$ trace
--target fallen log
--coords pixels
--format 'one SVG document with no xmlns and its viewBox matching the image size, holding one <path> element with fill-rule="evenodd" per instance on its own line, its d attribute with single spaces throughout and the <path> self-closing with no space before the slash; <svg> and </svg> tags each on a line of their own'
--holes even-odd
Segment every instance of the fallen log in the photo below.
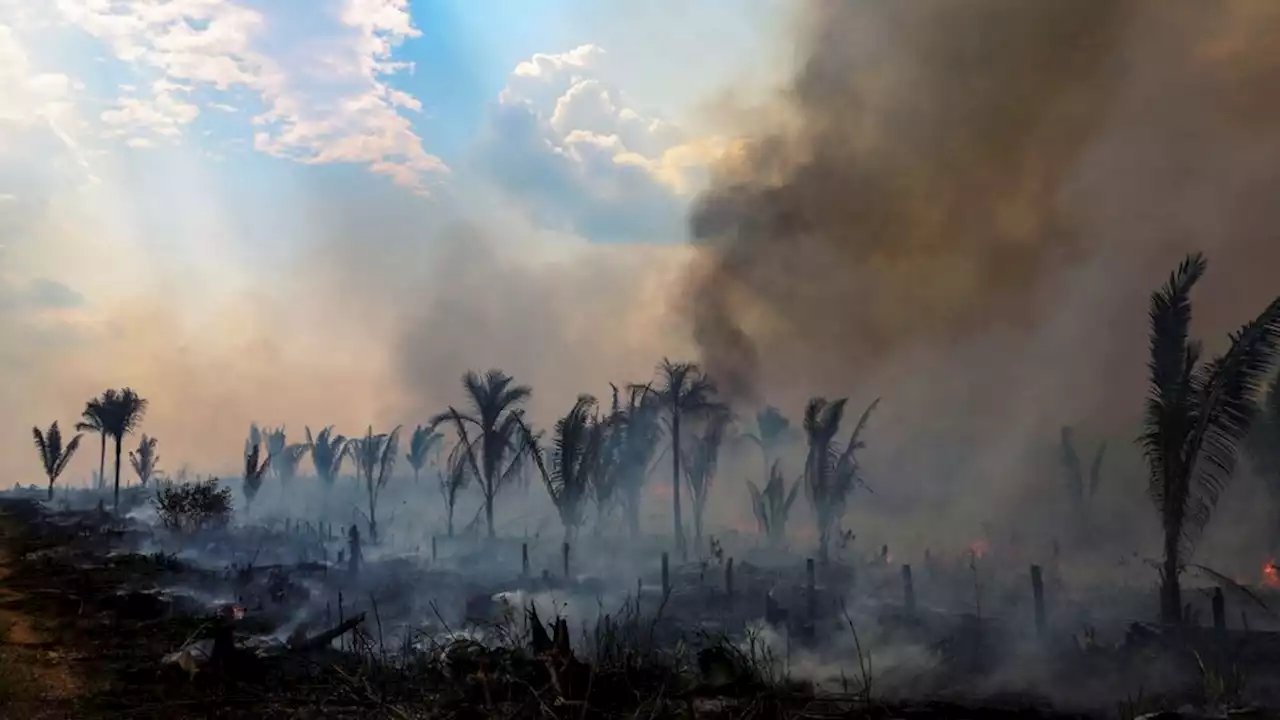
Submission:
<svg viewBox="0 0 1280 720">
<path fill-rule="evenodd" d="M 285 651 L 289 654 L 303 654 L 321 649 L 328 646 L 332 641 L 354 629 L 364 622 L 366 614 L 362 612 L 346 620 L 334 627 L 311 637 L 289 645 Z"/>
</svg>

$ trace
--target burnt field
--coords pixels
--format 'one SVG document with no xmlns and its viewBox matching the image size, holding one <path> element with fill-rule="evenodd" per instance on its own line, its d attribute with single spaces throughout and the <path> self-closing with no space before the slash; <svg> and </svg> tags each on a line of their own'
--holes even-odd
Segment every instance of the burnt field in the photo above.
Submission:
<svg viewBox="0 0 1280 720">
<path fill-rule="evenodd" d="M 53 511 L 29 499 L 5 499 L 5 614 L 29 626 L 39 641 L 13 642 L 12 621 L 1 675 L 8 716 L 87 717 L 957 717 L 1130 717 L 1180 709 L 1184 715 L 1268 714 L 1259 708 L 1280 706 L 1280 634 L 1262 631 L 1271 621 L 1269 591 L 1228 584 L 1225 592 L 1190 590 L 1187 622 L 1178 629 L 1133 622 L 1158 604 L 1149 588 L 1065 588 L 1053 567 L 1006 567 L 994 550 L 903 565 L 883 554 L 855 563 L 836 558 L 824 564 L 730 540 L 710 539 L 705 558 L 681 564 L 666 554 L 619 548 L 613 566 L 645 568 L 627 592 L 605 564 L 576 562 L 572 545 L 524 539 L 438 541 L 432 554 L 377 558 L 341 529 L 294 520 L 182 533 L 93 511 Z M 73 678 L 74 689 L 49 690 L 49 677 Z"/>
</svg>

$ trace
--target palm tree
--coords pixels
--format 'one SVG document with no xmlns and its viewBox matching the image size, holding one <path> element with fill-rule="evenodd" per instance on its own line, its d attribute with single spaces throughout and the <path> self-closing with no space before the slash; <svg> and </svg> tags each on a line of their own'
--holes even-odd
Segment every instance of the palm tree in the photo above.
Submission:
<svg viewBox="0 0 1280 720">
<path fill-rule="evenodd" d="M 519 472 L 520 464 L 528 448 L 522 426 L 522 411 L 519 407 L 532 395 L 531 387 L 513 384 L 514 379 L 499 369 L 488 370 L 483 378 L 470 370 L 461 379 L 472 408 L 472 414 L 464 414 L 453 407 L 431 419 L 432 425 L 449 421 L 460 438 L 461 455 L 479 482 L 483 497 L 488 536 L 495 538 L 494 509 L 496 496 L 500 489 Z"/>
<path fill-rule="evenodd" d="M 1161 572 L 1161 619 L 1167 624 L 1180 624 L 1182 617 L 1180 574 L 1236 465 L 1240 446 L 1248 434 L 1256 409 L 1254 400 L 1280 352 L 1280 296 L 1256 318 L 1230 337 L 1230 348 L 1209 362 L 1201 363 L 1201 343 L 1189 338 L 1192 309 L 1190 294 L 1208 266 L 1203 254 L 1188 255 L 1161 288 L 1152 294 L 1149 308 L 1150 333 L 1149 388 L 1143 431 L 1138 441 L 1148 462 L 1150 495 L 1159 513 L 1163 532 L 1164 557 Z"/>
<path fill-rule="evenodd" d="M 123 437 L 133 432 L 141 422 L 148 406 L 148 401 L 140 397 L 133 389 L 127 387 L 118 391 L 106 391 L 100 399 L 102 416 L 102 425 L 107 435 L 113 439 L 115 448 L 115 466 L 114 509 L 118 511 L 119 505 L 120 475 Z"/>
<path fill-rule="evenodd" d="M 267 428 L 261 432 L 260 437 L 266 446 L 267 455 L 273 459 L 271 469 L 278 479 L 284 480 L 281 465 L 284 460 L 288 446 L 286 431 L 283 426 L 278 428 Z"/>
<path fill-rule="evenodd" d="M 1105 442 L 1099 444 L 1090 463 L 1087 483 L 1081 460 L 1075 446 L 1074 429 L 1065 425 L 1061 430 L 1061 449 L 1063 466 L 1066 477 L 1068 493 L 1071 500 L 1076 534 L 1083 537 L 1086 531 L 1087 506 L 1095 495 L 1101 480 L 1100 474 L 1107 447 Z"/>
<path fill-rule="evenodd" d="M 778 450 L 792 439 L 793 433 L 790 421 L 780 410 L 772 406 L 767 406 L 756 413 L 757 432 L 744 433 L 741 437 L 757 446 L 761 452 L 764 464 L 764 476 L 768 478 L 776 461 Z"/>
<path fill-rule="evenodd" d="M 665 412 L 666 429 L 670 438 L 672 461 L 673 521 L 676 544 L 683 560 L 687 560 L 688 551 L 683 530 L 681 506 L 681 425 L 684 420 L 701 416 L 719 406 L 712 400 L 716 390 L 714 384 L 695 363 L 675 363 L 665 357 L 657 369 L 659 387 L 654 390 Z"/>
<path fill-rule="evenodd" d="M 305 443 L 294 443 L 283 446 L 279 455 L 272 455 L 272 465 L 283 486 L 287 486 L 296 478 L 302 457 L 309 451 L 309 445 Z"/>
<path fill-rule="evenodd" d="M 1265 394 L 1257 403 L 1253 426 L 1245 446 L 1255 472 L 1261 477 L 1270 496 L 1273 516 L 1270 526 L 1269 550 L 1273 556 L 1280 551 L 1280 374 L 1272 379 Z"/>
<path fill-rule="evenodd" d="M 317 475 L 327 487 L 332 487 L 339 473 L 344 458 L 347 439 L 343 436 L 333 434 L 333 426 L 324 427 L 314 438 L 308 425 L 305 429 L 306 437 L 306 445 L 310 450 L 315 470 Z"/>
<path fill-rule="evenodd" d="M 554 447 L 549 460 L 540 445 L 540 439 L 521 424 L 535 464 L 558 511 L 564 529 L 566 542 L 572 542 L 582 522 L 589 491 L 596 473 L 605 436 L 605 424 L 595 417 L 596 398 L 585 394 L 579 396 L 571 410 L 554 425 Z"/>
<path fill-rule="evenodd" d="M 769 480 L 762 491 L 748 479 L 747 484 L 750 492 L 754 512 L 761 533 L 767 538 L 771 545 L 777 546 L 786 541 L 786 523 L 801 486 L 801 481 L 796 481 L 788 492 L 785 487 L 785 481 L 778 461 L 775 462 L 770 471 Z"/>
<path fill-rule="evenodd" d="M 96 398 L 88 401 L 82 414 L 82 421 L 77 423 L 75 427 L 77 432 L 94 432 L 100 435 L 100 465 L 98 471 L 97 489 L 101 489 L 105 481 L 105 456 L 107 444 L 107 433 L 103 425 L 103 406 L 115 396 L 115 390 L 106 390 L 101 398 Z"/>
<path fill-rule="evenodd" d="M 141 485 L 145 488 L 157 470 L 159 457 L 156 451 L 157 439 L 149 436 L 144 433 L 141 438 L 137 451 L 130 451 L 128 455 L 131 464 L 139 479 Z"/>
<path fill-rule="evenodd" d="M 262 451 L 265 443 L 259 442 L 249 446 L 244 457 L 243 490 L 246 500 L 246 512 L 249 510 L 263 483 L 264 478 L 271 465 L 272 459 L 268 453 L 264 458 Z"/>
<path fill-rule="evenodd" d="M 702 430 L 691 438 L 692 442 L 684 460 L 684 468 L 693 504 L 694 518 L 694 552 L 700 551 L 705 511 L 710 489 L 718 468 L 719 452 L 729 420 L 727 413 L 717 412 L 704 422 Z"/>
<path fill-rule="evenodd" d="M 393 429 L 390 433 L 374 434 L 370 425 L 364 437 L 351 440 L 346 447 L 356 467 L 357 479 L 363 478 L 366 486 L 369 509 L 366 519 L 369 525 L 371 542 L 378 543 L 378 526 L 376 512 L 377 502 L 381 492 L 391 477 L 393 468 L 397 458 L 400 425 Z"/>
<path fill-rule="evenodd" d="M 445 503 L 447 518 L 447 537 L 454 538 L 454 516 L 457 500 L 461 490 L 465 488 L 470 476 L 470 466 L 468 462 L 469 452 L 468 446 L 460 439 L 451 451 L 447 460 L 446 467 L 437 467 L 436 472 L 440 490 Z"/>
<path fill-rule="evenodd" d="M 847 499 L 858 484 L 864 484 L 855 452 L 863 447 L 860 436 L 879 400 L 873 401 L 865 410 L 846 444 L 841 448 L 835 439 L 840 427 L 847 402 L 846 397 L 831 401 L 817 396 L 807 404 L 803 424 L 809 447 L 805 467 L 805 489 L 816 516 L 819 532 L 819 561 L 825 565 L 829 562 L 829 546 L 831 537 L 847 508 Z"/>
<path fill-rule="evenodd" d="M 627 519 L 629 534 L 635 540 L 639 535 L 639 520 L 643 489 L 652 469 L 662 435 L 659 398 L 650 385 L 632 385 L 629 390 L 627 404 L 621 403 L 615 386 L 613 408 L 610 418 L 611 435 L 618 436 L 619 452 L 616 484 Z"/>
<path fill-rule="evenodd" d="M 39 427 L 33 427 L 32 431 L 35 445 L 40 455 L 42 464 L 48 479 L 48 499 L 52 502 L 54 483 L 62 473 L 78 448 L 82 438 L 80 434 L 75 435 L 64 447 L 62 435 L 56 420 L 43 434 Z"/>
<path fill-rule="evenodd" d="M 419 425 L 414 430 L 411 436 L 409 451 L 406 458 L 414 472 L 414 478 L 415 486 L 419 483 L 421 469 L 425 466 L 431 453 L 444 439 L 442 434 L 435 431 L 435 426 L 423 426 Z"/>
</svg>

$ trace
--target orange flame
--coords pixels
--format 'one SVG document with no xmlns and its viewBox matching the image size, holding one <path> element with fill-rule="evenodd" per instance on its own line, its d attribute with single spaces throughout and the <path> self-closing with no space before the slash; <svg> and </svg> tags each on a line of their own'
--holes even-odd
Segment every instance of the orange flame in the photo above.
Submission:
<svg viewBox="0 0 1280 720">
<path fill-rule="evenodd" d="M 1277 567 L 1275 559 L 1270 559 L 1264 565 L 1262 571 L 1262 584 L 1267 587 L 1276 588 L 1280 588 L 1280 568 Z"/>
</svg>

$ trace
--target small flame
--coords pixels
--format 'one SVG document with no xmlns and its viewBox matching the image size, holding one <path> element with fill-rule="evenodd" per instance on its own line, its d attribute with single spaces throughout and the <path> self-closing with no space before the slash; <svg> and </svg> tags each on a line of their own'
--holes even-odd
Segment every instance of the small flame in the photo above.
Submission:
<svg viewBox="0 0 1280 720">
<path fill-rule="evenodd" d="M 984 539 L 979 539 L 972 542 L 969 548 L 970 551 L 975 558 L 982 559 L 989 551 L 989 547 L 987 541 Z"/>
<path fill-rule="evenodd" d="M 1262 571 L 1262 584 L 1267 587 L 1276 588 L 1280 588 L 1280 568 L 1277 567 L 1275 559 L 1270 559 L 1264 565 Z"/>
</svg>

